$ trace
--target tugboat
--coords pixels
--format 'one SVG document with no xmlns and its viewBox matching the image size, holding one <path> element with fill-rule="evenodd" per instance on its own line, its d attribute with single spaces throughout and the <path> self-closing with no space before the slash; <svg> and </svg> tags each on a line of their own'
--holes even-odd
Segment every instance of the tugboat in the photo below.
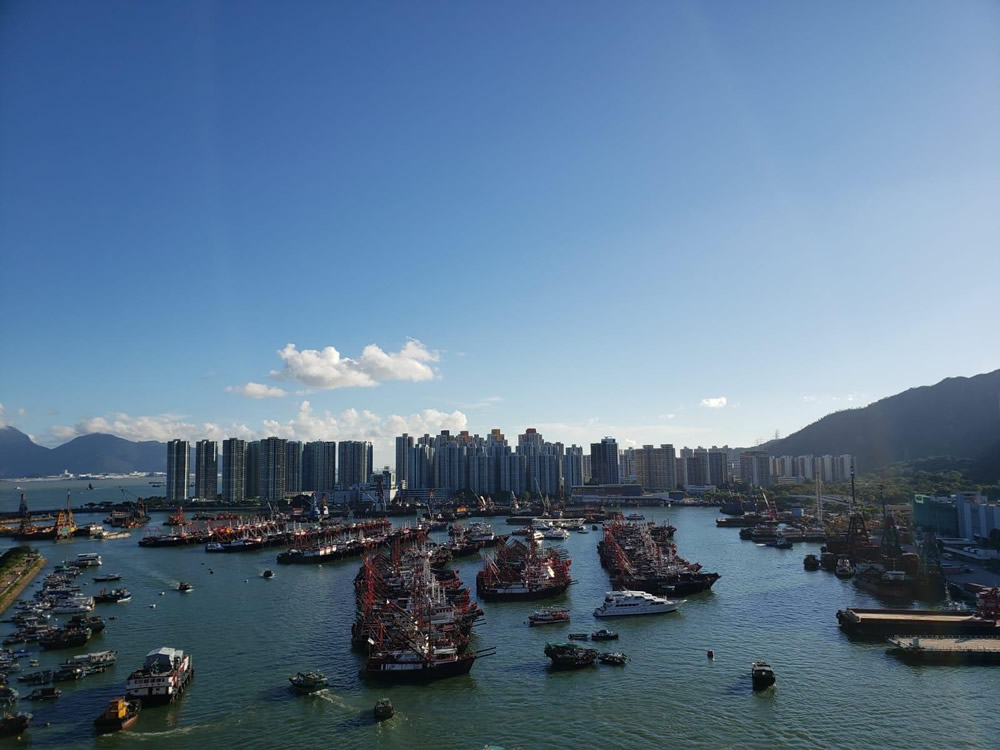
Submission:
<svg viewBox="0 0 1000 750">
<path fill-rule="evenodd" d="M 572 643 L 554 643 L 550 642 L 545 645 L 545 653 L 552 661 L 552 669 L 577 669 L 592 666 L 601 652 L 597 649 L 586 648 Z"/>
<path fill-rule="evenodd" d="M 19 736 L 26 730 L 32 718 L 32 714 L 28 713 L 19 713 L 15 715 L 5 714 L 0 721 L 0 736 Z"/>
<path fill-rule="evenodd" d="M 628 658 L 624 653 L 618 652 L 607 652 L 599 654 L 598 659 L 601 663 L 616 666 L 624 666 L 628 660 Z"/>
<path fill-rule="evenodd" d="M 543 625 L 563 623 L 570 621 L 570 616 L 567 608 L 563 607 L 547 607 L 536 611 L 527 618 L 531 627 Z"/>
<path fill-rule="evenodd" d="M 172 703 L 180 696 L 190 683 L 194 673 L 192 657 L 181 650 L 168 647 L 162 647 L 148 653 L 143 666 L 132 673 L 128 679 L 126 689 L 126 699 L 139 699 L 146 706 Z"/>
<path fill-rule="evenodd" d="M 751 676 L 754 690 L 763 690 L 775 684 L 775 676 L 773 671 L 768 663 L 760 661 L 752 663 Z"/>
<path fill-rule="evenodd" d="M 394 716 L 395 710 L 388 698 L 384 698 L 377 701 L 374 708 L 374 718 L 376 722 L 384 721 Z"/>
<path fill-rule="evenodd" d="M 618 639 L 619 635 L 616 631 L 612 631 L 606 628 L 604 628 L 591 634 L 591 639 L 596 641 L 603 640 L 613 640 Z"/>
<path fill-rule="evenodd" d="M 194 587 L 189 583 L 181 581 L 176 589 L 180 592 L 187 593 L 193 591 Z"/>
<path fill-rule="evenodd" d="M 295 691 L 304 694 L 312 693 L 327 687 L 328 682 L 324 674 L 317 672 L 300 672 L 293 676 L 288 678 Z"/>
<path fill-rule="evenodd" d="M 140 700 L 127 700 L 123 697 L 117 697 L 111 700 L 105 712 L 95 720 L 95 729 L 98 734 L 108 733 L 128 729 L 137 721 L 142 705 Z"/>
<path fill-rule="evenodd" d="M 819 569 L 820 565 L 820 561 L 815 554 L 809 553 L 804 559 L 803 563 L 805 570 L 814 571 Z"/>
</svg>

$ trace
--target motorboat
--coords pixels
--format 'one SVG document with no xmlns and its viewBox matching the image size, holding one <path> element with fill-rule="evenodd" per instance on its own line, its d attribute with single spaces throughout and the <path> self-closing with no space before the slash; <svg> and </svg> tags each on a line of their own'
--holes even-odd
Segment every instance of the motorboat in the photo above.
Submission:
<svg viewBox="0 0 1000 750">
<path fill-rule="evenodd" d="M 62 692 L 59 688 L 51 687 L 43 687 L 34 689 L 27 697 L 27 699 L 32 701 L 39 700 L 54 700 L 59 698 Z"/>
<path fill-rule="evenodd" d="M 129 728 L 137 721 L 142 705 L 140 700 L 127 700 L 123 697 L 116 697 L 110 701 L 108 707 L 104 713 L 95 720 L 95 730 L 100 734 L 124 730 Z"/>
<path fill-rule="evenodd" d="M 288 678 L 292 686 L 297 692 L 304 693 L 313 693 L 326 687 L 328 683 L 325 675 L 318 672 L 300 672 L 293 676 Z"/>
<path fill-rule="evenodd" d="M 601 663 L 616 666 L 624 666 L 628 660 L 628 658 L 624 653 L 618 652 L 606 652 L 599 655 L 598 659 Z"/>
<path fill-rule="evenodd" d="M 180 592 L 187 593 L 193 591 L 194 587 L 189 583 L 181 581 L 176 589 Z"/>
<path fill-rule="evenodd" d="M 607 592 L 601 606 L 595 609 L 593 613 L 595 617 L 606 617 L 669 613 L 676 611 L 686 600 L 673 601 L 642 591 L 634 591 L 624 590 Z"/>
<path fill-rule="evenodd" d="M 269 569 L 265 569 L 262 574 L 262 578 L 269 579 L 274 577 L 274 573 L 273 571 Z"/>
<path fill-rule="evenodd" d="M 73 563 L 77 568 L 102 566 L 102 557 L 97 553 L 79 553 Z"/>
<path fill-rule="evenodd" d="M 122 576 L 118 574 L 107 574 L 93 577 L 93 582 L 111 582 L 120 581 L 122 578 Z"/>
<path fill-rule="evenodd" d="M 570 622 L 570 616 L 567 608 L 563 607 L 548 607 L 537 610 L 529 616 L 528 620 L 531 627 L 536 626 L 561 623 Z"/>
<path fill-rule="evenodd" d="M 392 705 L 390 700 L 386 698 L 382 698 L 376 702 L 373 711 L 375 721 L 377 722 L 386 720 L 392 717 L 395 713 L 394 707 Z"/>
<path fill-rule="evenodd" d="M 854 567 L 848 557 L 842 557 L 838 559 L 834 573 L 839 578 L 849 578 L 853 577 L 855 572 Z"/>
<path fill-rule="evenodd" d="M 612 631 L 606 628 L 604 628 L 591 634 L 591 639 L 596 641 L 601 640 L 613 640 L 618 639 L 619 635 L 616 631 Z"/>
<path fill-rule="evenodd" d="M 552 659 L 552 669 L 577 669 L 592 666 L 600 653 L 597 649 L 586 648 L 575 643 L 547 643 L 545 647 L 545 655 Z"/>
<path fill-rule="evenodd" d="M 124 603 L 130 601 L 132 597 L 128 589 L 120 588 L 109 592 L 103 589 L 93 597 L 96 603 Z"/>
<path fill-rule="evenodd" d="M 763 690 L 775 683 L 775 676 L 772 669 L 768 663 L 761 661 L 752 663 L 751 676 L 754 690 Z"/>
</svg>

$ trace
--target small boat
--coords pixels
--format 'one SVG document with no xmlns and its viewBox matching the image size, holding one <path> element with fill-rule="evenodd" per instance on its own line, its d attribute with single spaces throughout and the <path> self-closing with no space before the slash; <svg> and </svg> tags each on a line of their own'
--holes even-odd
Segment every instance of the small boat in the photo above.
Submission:
<svg viewBox="0 0 1000 750">
<path fill-rule="evenodd" d="M 194 587 L 189 583 L 181 581 L 176 589 L 180 592 L 187 593 L 193 591 Z"/>
<path fill-rule="evenodd" d="M 613 640 L 618 639 L 619 635 L 616 631 L 612 631 L 606 628 L 604 628 L 591 634 L 591 638 L 594 640 Z"/>
<path fill-rule="evenodd" d="M 118 574 L 107 574 L 105 575 L 97 576 L 93 577 L 93 582 L 113 582 L 121 580 L 122 576 Z"/>
<path fill-rule="evenodd" d="M 312 693 L 327 687 L 327 679 L 324 674 L 317 672 L 299 672 L 294 676 L 288 678 L 293 687 L 297 692 L 304 693 Z"/>
<path fill-rule="evenodd" d="M 393 716 L 395 712 L 394 708 L 388 698 L 384 698 L 377 701 L 374 707 L 374 718 L 376 722 L 387 720 Z"/>
<path fill-rule="evenodd" d="M 129 728 L 137 721 L 141 708 L 141 700 L 127 700 L 123 697 L 118 697 L 111 700 L 105 712 L 95 720 L 95 731 L 100 734 L 124 730 Z"/>
<path fill-rule="evenodd" d="M 774 547 L 778 549 L 791 549 L 793 546 L 793 542 L 787 538 L 781 533 L 775 535 Z"/>
<path fill-rule="evenodd" d="M 818 570 L 820 566 L 820 562 L 818 557 L 814 554 L 809 553 L 804 559 L 803 564 L 805 569 L 811 571 Z"/>
<path fill-rule="evenodd" d="M 17 702 L 19 698 L 19 694 L 17 690 L 8 686 L 0 686 L 0 706 L 10 706 Z"/>
<path fill-rule="evenodd" d="M 262 578 L 269 579 L 274 577 L 274 573 L 273 571 L 269 569 L 265 569 L 262 574 Z"/>
<path fill-rule="evenodd" d="M 90 567 L 94 567 L 102 565 L 102 557 L 97 553 L 80 553 L 71 564 L 79 568 Z"/>
<path fill-rule="evenodd" d="M 566 607 L 547 607 L 536 611 L 528 617 L 529 624 L 533 627 L 543 625 L 562 623 L 570 621 L 570 616 Z"/>
<path fill-rule="evenodd" d="M 600 528 L 598 524 L 593 524 L 592 526 L 592 530 L 596 531 Z"/>
<path fill-rule="evenodd" d="M 852 578 L 855 572 L 853 565 L 847 557 L 841 557 L 837 562 L 835 571 L 835 575 L 839 578 Z"/>
<path fill-rule="evenodd" d="M 752 663 L 751 673 L 752 681 L 754 690 L 763 690 L 775 683 L 775 676 L 773 671 L 769 664 L 761 661 Z"/>
<path fill-rule="evenodd" d="M 32 713 L 19 713 L 15 715 L 5 714 L 0 720 L 0 736 L 18 736 L 22 734 L 28 726 L 32 718 Z"/>
<path fill-rule="evenodd" d="M 42 685 L 51 682 L 53 674 L 52 670 L 45 670 L 41 671 L 28 673 L 18 677 L 18 682 L 22 682 L 31 685 Z"/>
<path fill-rule="evenodd" d="M 34 689 L 27 697 L 29 700 L 33 701 L 38 700 L 54 700 L 59 698 L 62 692 L 60 689 L 53 687 L 43 687 Z"/>
<path fill-rule="evenodd" d="M 618 652 L 605 652 L 607 653 L 602 653 L 598 656 L 598 660 L 603 664 L 607 664 L 617 666 L 624 666 L 628 660 L 628 658 L 624 653 Z"/>
<path fill-rule="evenodd" d="M 95 603 L 124 603 L 131 600 L 131 593 L 124 587 L 119 589 L 115 589 L 109 592 L 103 589 L 99 594 L 94 595 L 94 599 Z"/>
<path fill-rule="evenodd" d="M 568 638 L 572 640 L 583 640 L 585 641 L 590 639 L 590 635 L 586 633 L 568 633 Z"/>
<path fill-rule="evenodd" d="M 626 520 L 631 521 L 640 521 L 645 520 L 645 516 L 637 512 L 633 512 L 626 517 Z"/>
<path fill-rule="evenodd" d="M 552 669 L 577 669 L 592 666 L 600 653 L 597 649 L 586 648 L 576 644 L 568 643 L 547 643 L 545 647 L 545 655 L 552 659 Z"/>
</svg>

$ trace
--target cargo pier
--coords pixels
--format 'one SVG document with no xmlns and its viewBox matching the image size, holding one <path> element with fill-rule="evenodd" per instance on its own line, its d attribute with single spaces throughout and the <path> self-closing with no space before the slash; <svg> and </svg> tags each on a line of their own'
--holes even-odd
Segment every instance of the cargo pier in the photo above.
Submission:
<svg viewBox="0 0 1000 750">
<path fill-rule="evenodd" d="M 894 636 L 923 636 L 928 635 L 966 637 L 1000 636 L 1000 589 L 994 588 L 979 594 L 977 611 L 893 609 L 872 609 L 850 608 L 838 611 L 836 616 L 842 630 L 854 637 L 878 639 Z"/>
</svg>

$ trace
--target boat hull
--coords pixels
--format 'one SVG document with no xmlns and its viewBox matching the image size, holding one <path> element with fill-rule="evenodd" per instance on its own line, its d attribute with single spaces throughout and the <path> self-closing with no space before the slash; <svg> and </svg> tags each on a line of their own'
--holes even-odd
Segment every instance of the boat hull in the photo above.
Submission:
<svg viewBox="0 0 1000 750">
<path fill-rule="evenodd" d="M 477 597 L 485 601 L 527 601 L 544 599 L 557 596 L 565 592 L 569 584 L 558 584 L 558 585 L 527 590 L 523 589 L 508 589 L 486 586 L 477 586 Z"/>
<path fill-rule="evenodd" d="M 425 683 L 462 675 L 469 673 L 475 661 L 475 657 L 464 657 L 452 662 L 422 663 L 419 667 L 406 669 L 392 668 L 396 666 L 391 662 L 371 658 L 361 673 L 363 677 L 383 682 L 400 683 Z"/>
</svg>

